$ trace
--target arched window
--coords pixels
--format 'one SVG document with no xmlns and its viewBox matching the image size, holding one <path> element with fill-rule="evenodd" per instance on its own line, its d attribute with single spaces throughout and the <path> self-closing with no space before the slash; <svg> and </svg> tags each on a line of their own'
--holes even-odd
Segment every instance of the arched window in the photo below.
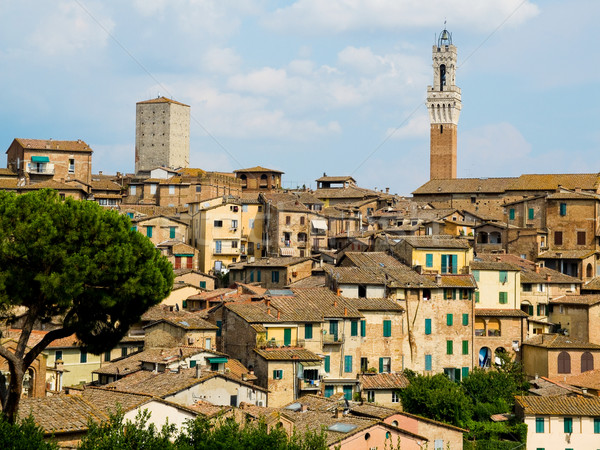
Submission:
<svg viewBox="0 0 600 450">
<path fill-rule="evenodd" d="M 587 267 L 586 268 L 586 277 L 588 278 L 592 278 L 593 276 L 593 268 L 591 264 L 592 263 L 588 263 Z"/>
<path fill-rule="evenodd" d="M 242 187 L 247 187 L 247 176 L 244 174 L 243 173 L 240 177 L 240 178 L 242 182 Z"/>
<path fill-rule="evenodd" d="M 487 335 L 497 337 L 501 336 L 501 332 L 500 321 L 497 319 L 489 319 L 488 322 L 487 331 Z"/>
<path fill-rule="evenodd" d="M 268 187 L 268 178 L 266 174 L 262 174 L 260 178 L 260 187 Z"/>
<path fill-rule="evenodd" d="M 488 368 L 490 367 L 491 357 L 491 349 L 487 347 L 482 347 L 479 352 L 479 367 L 484 368 Z"/>
<path fill-rule="evenodd" d="M 446 68 L 445 64 L 441 64 L 443 65 L 440 65 L 440 91 L 443 91 L 444 87 L 446 84 Z"/>
<path fill-rule="evenodd" d="M 476 318 L 475 321 L 475 336 L 484 336 L 486 335 L 486 331 L 485 322 L 484 320 L 480 318 Z"/>
<path fill-rule="evenodd" d="M 581 372 L 585 372 L 587 371 L 594 370 L 594 362 L 593 355 L 589 352 L 584 352 L 581 357 Z"/>
<path fill-rule="evenodd" d="M 571 359 L 569 354 L 565 350 L 558 355 L 558 373 L 565 374 L 570 374 L 571 372 Z"/>
</svg>

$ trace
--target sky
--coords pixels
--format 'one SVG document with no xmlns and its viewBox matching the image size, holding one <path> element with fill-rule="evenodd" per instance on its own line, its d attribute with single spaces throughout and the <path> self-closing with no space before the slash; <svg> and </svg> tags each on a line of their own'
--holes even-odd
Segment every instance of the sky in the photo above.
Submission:
<svg viewBox="0 0 600 450">
<path fill-rule="evenodd" d="M 456 83 L 462 90 L 462 108 L 458 130 L 458 177 L 518 176 L 523 173 L 575 173 L 600 171 L 600 143 L 598 79 L 600 75 L 598 25 L 600 2 L 593 0 L 286 0 L 0 0 L 0 145 L 8 148 L 14 138 L 69 140 L 84 139 L 93 149 L 93 173 L 134 172 L 135 103 L 162 95 L 190 105 L 190 166 L 215 171 L 227 171 L 259 165 L 285 172 L 282 179 L 284 187 L 316 187 L 315 178 L 327 175 L 352 175 L 361 187 L 383 189 L 402 195 L 409 194 L 429 179 L 429 121 L 425 104 L 427 85 L 432 84 L 432 47 L 445 22 L 459 53 Z"/>
</svg>

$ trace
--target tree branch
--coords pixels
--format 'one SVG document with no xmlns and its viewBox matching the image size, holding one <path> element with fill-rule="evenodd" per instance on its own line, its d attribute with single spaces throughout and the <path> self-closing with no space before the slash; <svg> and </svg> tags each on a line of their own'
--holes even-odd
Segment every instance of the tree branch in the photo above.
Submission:
<svg viewBox="0 0 600 450">
<path fill-rule="evenodd" d="M 18 364 L 18 359 L 13 352 L 12 352 L 2 345 L 0 345 L 0 356 L 6 359 L 9 363 L 10 364 L 12 363 L 13 365 Z"/>
<path fill-rule="evenodd" d="M 43 337 L 41 341 L 34 346 L 29 352 L 27 352 L 23 358 L 24 367 L 27 368 L 31 365 L 37 356 L 51 343 L 55 340 L 58 339 L 70 336 L 74 332 L 70 329 L 66 328 L 59 328 L 61 329 L 56 329 L 49 332 Z"/>
</svg>

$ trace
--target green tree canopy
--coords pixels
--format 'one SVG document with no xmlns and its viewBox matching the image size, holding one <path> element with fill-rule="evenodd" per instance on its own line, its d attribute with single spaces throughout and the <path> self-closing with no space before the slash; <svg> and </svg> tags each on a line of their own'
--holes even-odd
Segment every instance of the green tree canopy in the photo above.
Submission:
<svg viewBox="0 0 600 450">
<path fill-rule="evenodd" d="M 0 307 L 9 324 L 14 318 L 15 307 L 20 307 L 19 318 L 21 334 L 14 353 L 0 345 L 0 356 L 7 359 L 11 376 L 8 393 L 2 398 L 4 411 L 9 421 L 14 421 L 24 373 L 42 350 L 54 340 L 74 334 L 90 352 L 98 354 L 114 347 L 128 330 L 149 307 L 158 303 L 168 295 L 172 286 L 173 272 L 170 264 L 146 237 L 132 230 L 130 220 L 116 211 L 104 209 L 94 202 L 60 199 L 56 191 L 41 190 L 21 195 L 0 191 Z M 26 345 L 34 325 L 57 317 L 62 318 L 62 327 L 48 332 L 40 342 L 30 349 Z"/>
</svg>

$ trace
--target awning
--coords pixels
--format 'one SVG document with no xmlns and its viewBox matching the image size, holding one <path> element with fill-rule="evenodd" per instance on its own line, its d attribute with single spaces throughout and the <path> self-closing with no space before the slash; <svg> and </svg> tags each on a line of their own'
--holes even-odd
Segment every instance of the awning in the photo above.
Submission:
<svg viewBox="0 0 600 450">
<path fill-rule="evenodd" d="M 314 219 L 312 220 L 311 221 L 312 226 L 314 229 L 323 230 L 328 230 L 327 221 L 323 219 Z"/>
<path fill-rule="evenodd" d="M 49 162 L 49 157 L 47 156 L 32 156 L 31 159 L 32 162 Z"/>
<path fill-rule="evenodd" d="M 176 254 L 178 253 L 174 254 L 174 256 L 179 257 L 193 257 L 193 254 L 188 254 L 182 253 L 184 254 Z"/>
<path fill-rule="evenodd" d="M 280 252 L 281 256 L 293 256 L 294 253 L 294 249 L 289 247 L 284 247 L 286 248 L 280 248 Z"/>
<path fill-rule="evenodd" d="M 206 358 L 211 364 L 216 363 L 226 363 L 228 362 L 228 358 L 224 357 L 208 357 L 210 358 Z"/>
<path fill-rule="evenodd" d="M 321 362 L 313 361 L 308 361 L 304 362 L 299 363 L 304 367 L 314 367 L 321 366 Z"/>
</svg>

